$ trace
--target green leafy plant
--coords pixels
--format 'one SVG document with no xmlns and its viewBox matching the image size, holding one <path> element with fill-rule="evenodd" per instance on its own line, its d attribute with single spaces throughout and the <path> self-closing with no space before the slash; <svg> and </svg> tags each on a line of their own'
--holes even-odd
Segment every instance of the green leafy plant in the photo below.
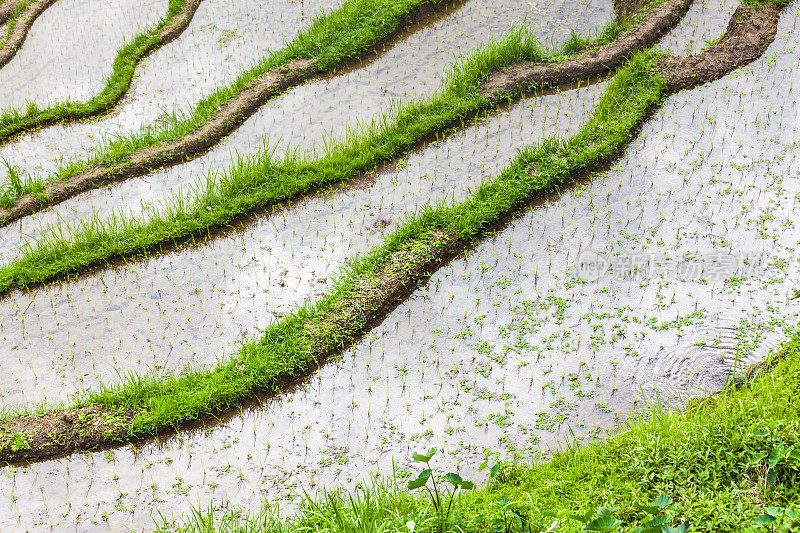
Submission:
<svg viewBox="0 0 800 533">
<path fill-rule="evenodd" d="M 634 507 L 651 516 L 650 518 L 634 530 L 634 533 L 685 533 L 690 529 L 688 525 L 684 524 L 677 526 L 672 526 L 668 524 L 674 518 L 667 508 L 673 503 L 672 498 L 667 495 L 659 495 L 650 505 L 643 505 L 639 503 L 634 503 Z"/>
<path fill-rule="evenodd" d="M 533 533 L 531 522 L 533 518 L 542 517 L 556 517 L 556 514 L 548 511 L 542 511 L 532 504 L 531 495 L 527 494 L 528 502 L 511 501 L 507 497 L 492 503 L 499 508 L 500 515 L 490 520 L 483 514 L 478 515 L 473 519 L 476 524 L 483 526 L 496 533 L 509 533 L 514 531 L 527 532 Z M 554 525 L 559 523 L 555 520 Z"/>
<path fill-rule="evenodd" d="M 674 502 L 669 495 L 660 495 L 651 503 L 647 505 L 636 502 L 632 506 L 648 515 L 644 522 L 637 525 L 631 532 L 636 533 L 686 533 L 690 526 L 686 524 L 674 526 L 669 524 L 675 520 L 674 512 L 667 508 Z M 584 531 L 611 532 L 618 531 L 626 524 L 613 514 L 618 509 L 601 507 L 596 511 L 590 510 L 583 514 L 573 514 L 568 517 L 584 524 Z"/>
<path fill-rule="evenodd" d="M 600 508 L 596 512 L 593 510 L 588 511 L 582 515 L 570 515 L 569 518 L 581 522 L 585 524 L 584 529 L 588 531 L 605 532 L 617 531 L 623 522 L 617 519 L 613 514 L 616 509 Z"/>
<path fill-rule="evenodd" d="M 499 479 L 502 477 L 503 469 L 503 461 L 498 461 L 490 468 L 489 475 L 490 479 Z M 479 467 L 478 471 L 481 472 L 487 468 L 489 463 L 488 457 Z"/>
<path fill-rule="evenodd" d="M 778 467 L 782 466 L 797 471 L 800 464 L 800 451 L 790 447 L 781 444 L 773 447 L 767 459 L 768 470 L 767 479 L 767 483 L 771 485 L 776 482 L 778 473 Z"/>
<path fill-rule="evenodd" d="M 753 523 L 759 525 L 767 525 L 771 526 L 774 532 L 776 526 L 780 525 L 788 528 L 800 524 L 800 512 L 793 509 L 770 506 L 764 509 L 764 513 L 753 520 Z M 793 529 L 785 529 L 790 531 Z"/>
<path fill-rule="evenodd" d="M 464 490 L 470 490 L 474 488 L 474 483 L 464 480 L 457 473 L 447 473 L 442 478 L 451 485 L 451 489 L 445 488 L 440 491 L 434 472 L 429 463 L 431 459 L 436 452 L 436 448 L 430 448 L 426 454 L 413 453 L 412 457 L 414 461 L 425 463 L 426 467 L 419 473 L 417 478 L 408 482 L 408 489 L 413 490 L 424 488 L 429 495 L 438 519 L 440 530 L 444 531 L 446 525 L 449 520 L 453 504 L 459 491 Z"/>
<path fill-rule="evenodd" d="M 777 482 L 779 473 L 784 472 L 800 472 L 800 450 L 778 441 L 769 448 L 769 452 L 765 451 L 755 458 L 754 464 L 759 465 L 763 465 L 765 469 L 762 497 L 769 502 L 770 498 L 770 490 Z M 768 437 L 771 433 L 766 430 L 758 430 L 753 433 L 756 437 Z"/>
</svg>

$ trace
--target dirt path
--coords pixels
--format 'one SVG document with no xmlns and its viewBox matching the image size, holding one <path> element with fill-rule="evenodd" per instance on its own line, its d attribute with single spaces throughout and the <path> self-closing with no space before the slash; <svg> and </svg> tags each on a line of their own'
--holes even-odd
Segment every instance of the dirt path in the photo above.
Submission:
<svg viewBox="0 0 800 533">
<path fill-rule="evenodd" d="M 176 14 L 168 25 L 161 29 L 158 36 L 157 42 L 152 45 L 145 53 L 143 57 L 180 36 L 190 23 L 200 5 L 203 0 L 186 0 L 180 12 Z"/>
<path fill-rule="evenodd" d="M 310 350 L 312 366 L 350 345 L 387 316 L 401 302 L 443 264 L 462 253 L 471 243 L 462 237 L 439 231 L 408 240 L 396 251 L 390 254 L 346 296 L 339 299 L 313 327 L 306 326 L 305 337 Z M 34 416 L 12 417 L 0 422 L 0 462 L 36 461 L 102 446 L 116 445 L 134 440 L 129 431 L 129 425 L 137 413 L 91 406 L 77 409 L 56 411 Z M 717 44 L 697 55 L 665 59 L 657 64 L 657 71 L 667 82 L 665 96 L 674 92 L 695 87 L 721 77 L 761 56 L 776 36 L 779 11 L 769 3 L 754 9 L 743 4 L 736 12 L 724 35 Z M 513 212 L 506 212 L 506 218 L 513 216 Z M 339 341 L 331 342 L 332 335 Z M 164 427 L 165 433 L 173 429 Z"/>
<path fill-rule="evenodd" d="M 543 87 L 554 87 L 596 78 L 614 70 L 638 51 L 653 45 L 681 20 L 692 4 L 692 0 L 666 0 L 654 9 L 639 24 L 612 43 L 592 52 L 555 64 L 522 62 L 514 64 L 491 75 L 480 87 L 481 93 L 488 98 L 499 98 L 504 94 Z"/>
</svg>

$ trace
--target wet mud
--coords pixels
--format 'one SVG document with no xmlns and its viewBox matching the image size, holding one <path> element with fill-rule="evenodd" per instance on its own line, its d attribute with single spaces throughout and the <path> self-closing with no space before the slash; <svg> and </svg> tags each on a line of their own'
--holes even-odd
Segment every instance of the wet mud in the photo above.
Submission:
<svg viewBox="0 0 800 533">
<path fill-rule="evenodd" d="M 723 77 L 737 68 L 746 66 L 764 53 L 775 37 L 780 16 L 780 10 L 772 4 L 754 7 L 742 3 L 733 14 L 724 35 L 718 42 L 699 53 L 686 57 L 666 57 L 661 59 L 656 67 L 666 83 L 667 90 L 671 93 L 694 87 L 701 83 L 707 83 Z"/>
<path fill-rule="evenodd" d="M 12 15 L 17 2 L 12 0 L 8 0 L 6 1 L 0 2 L 0 29 L 4 28 L 5 25 Z"/>
<path fill-rule="evenodd" d="M 652 8 L 642 21 L 611 43 L 589 52 L 554 64 L 523 61 L 509 66 L 491 74 L 480 86 L 480 91 L 486 98 L 497 98 L 521 88 L 558 86 L 565 83 L 576 83 L 582 80 L 591 79 L 613 71 L 636 52 L 651 46 L 680 21 L 693 0 L 667 0 Z"/>
</svg>

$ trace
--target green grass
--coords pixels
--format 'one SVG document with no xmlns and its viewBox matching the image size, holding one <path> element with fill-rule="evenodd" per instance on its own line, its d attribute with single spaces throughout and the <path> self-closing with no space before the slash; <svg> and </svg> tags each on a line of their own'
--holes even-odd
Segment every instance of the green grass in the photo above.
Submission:
<svg viewBox="0 0 800 533">
<path fill-rule="evenodd" d="M 177 240 L 204 233 L 211 227 L 224 227 L 243 215 L 288 201 L 315 189 L 365 174 L 405 153 L 425 139 L 475 119 L 481 111 L 501 105 L 498 101 L 490 102 L 478 93 L 478 85 L 491 72 L 520 60 L 543 61 L 561 61 L 567 54 L 562 50 L 549 54 L 543 51 L 530 32 L 520 28 L 499 41 L 494 41 L 472 54 L 452 70 L 442 89 L 426 101 L 405 103 L 366 126 L 362 131 L 352 131 L 345 139 L 324 143 L 322 158 L 306 162 L 291 154 L 277 162 L 267 148 L 246 159 L 240 157 L 228 171 L 219 175 L 209 175 L 204 186 L 182 194 L 141 218 L 116 216 L 103 220 L 94 218 L 74 226 L 60 225 L 34 243 L 27 243 L 22 254 L 12 262 L 0 268 L 0 295 L 15 287 L 24 287 L 87 269 L 116 257 L 151 253 L 159 246 L 169 246 Z M 621 23 L 615 21 L 593 43 L 597 45 L 614 39 L 625 29 Z M 333 29 L 315 30 L 320 24 L 327 28 L 329 18 L 321 18 L 298 40 L 316 42 L 307 35 L 328 34 Z M 227 99 L 247 84 L 251 76 L 246 76 L 238 89 L 225 93 Z M 333 28 L 348 27 L 337 17 L 330 17 L 339 21 Z M 212 97 L 208 102 L 215 108 L 220 101 Z M 358 0 L 357 4 L 383 1 L 387 0 Z M 351 44 L 347 49 L 355 52 L 359 45 Z M 330 55 L 324 64 L 336 63 Z M 402 14 L 399 9 L 393 20 L 397 21 Z M 307 55 L 313 56 L 311 49 L 306 45 Z M 383 32 L 391 26 L 382 23 Z M 34 179 L 28 186 L 37 186 Z M 574 38 L 569 47 L 574 50 Z M 197 109 L 205 109 L 205 102 Z"/>
<path fill-rule="evenodd" d="M 782 9 L 790 4 L 793 0 L 744 0 L 744 3 L 754 7 L 757 7 L 765 3 L 771 4 L 778 9 Z"/>
<path fill-rule="evenodd" d="M 796 457 L 779 461 L 770 469 L 770 457 L 779 457 L 778 451 L 800 452 L 800 404 L 795 400 L 800 392 L 800 335 L 796 335 L 784 348 L 775 368 L 758 376 L 741 389 L 730 387 L 707 398 L 691 401 L 681 413 L 655 404 L 647 415 L 623 424 L 607 439 L 561 448 L 545 461 L 534 463 L 505 463 L 501 474 L 485 486 L 457 497 L 451 518 L 443 524 L 425 496 L 410 494 L 392 481 L 378 482 L 350 494 L 337 490 L 305 499 L 296 515 L 288 520 L 273 506 L 254 511 L 250 516 L 231 510 L 225 515 L 197 510 L 177 529 L 164 526 L 161 530 L 192 532 L 409 532 L 408 521 L 413 521 L 418 532 L 544 531 L 558 520 L 558 531 L 582 531 L 585 524 L 569 517 L 605 506 L 621 524 L 610 531 L 632 531 L 650 517 L 638 508 L 664 494 L 673 500 L 664 510 L 672 527 L 685 523 L 695 532 L 796 531 L 800 522 L 786 516 L 800 511 L 800 461 Z M 762 526 L 755 520 L 767 511 L 778 516 L 776 523 Z M 516 509 L 523 521 L 516 521 L 512 509 Z M 500 528 L 486 526 L 499 519 Z"/>
<path fill-rule="evenodd" d="M 337 11 L 317 16 L 312 25 L 283 49 L 270 54 L 242 75 L 228 87 L 221 88 L 198 103 L 192 111 L 175 115 L 165 124 L 145 126 L 139 132 L 119 135 L 97 147 L 89 159 L 67 162 L 44 180 L 50 181 L 65 179 L 78 173 L 90 166 L 98 164 L 113 165 L 125 160 L 133 153 L 140 149 L 179 139 L 206 122 L 218 108 L 241 92 L 257 77 L 272 69 L 285 65 L 295 59 L 317 58 L 312 69 L 317 72 L 333 71 L 348 60 L 360 56 L 394 31 L 406 16 L 424 4 L 441 3 L 446 0 L 348 0 Z M 644 12 L 614 20 L 594 39 L 574 35 L 564 48 L 549 55 L 548 60 L 559 61 L 589 46 L 605 44 L 613 40 L 641 19 Z M 8 111 L 9 127 L 4 129 L 4 118 L 0 116 L 0 142 L 18 132 L 32 128 L 25 125 L 28 119 L 19 116 L 16 111 Z M 42 189 L 42 177 L 31 180 L 30 187 L 24 191 L 33 193 Z M 69 114 L 65 108 L 58 111 L 59 120 L 78 118 L 77 114 Z M 18 197 L 9 196 L 4 200 L 0 195 L 0 206 L 12 205 Z M 41 113 L 33 103 L 28 112 L 32 118 Z M 530 60 L 538 60 L 547 54 L 531 54 Z M 662 0 L 653 0 L 650 5 L 658 5 Z M 45 123 L 56 120 L 50 117 Z"/>
<path fill-rule="evenodd" d="M 702 401 L 693 402 L 680 414 L 656 405 L 648 417 L 635 420 L 607 440 L 560 451 L 544 464 L 509 464 L 487 487 L 460 496 L 450 520 L 441 521 L 426 498 L 407 494 L 392 483 L 377 484 L 351 495 L 335 491 L 322 498 L 309 498 L 294 519 L 285 521 L 268 509 L 249 518 L 232 515 L 217 519 L 199 511 L 187 525 L 186 531 L 410 531 L 409 521 L 414 521 L 414 531 L 543 531 L 558 519 L 561 531 L 579 531 L 584 524 L 568 516 L 604 506 L 621 522 L 619 527 L 640 525 L 647 517 L 635 504 L 647 504 L 662 494 L 673 500 L 666 508 L 671 524 L 690 523 L 695 531 L 763 531 L 753 520 L 764 512 L 798 511 L 798 463 L 792 454 L 769 469 L 769 461 L 779 450 L 800 451 L 800 377 L 800 334 L 787 344 L 777 367 L 739 390 L 731 388 Z M 309 335 L 342 300 L 353 296 L 361 280 L 368 279 L 400 249 L 422 254 L 429 236 L 443 233 L 465 243 L 477 241 L 539 193 L 549 191 L 622 152 L 643 120 L 665 98 L 664 83 L 651 69 L 658 55 L 647 51 L 636 55 L 611 81 L 590 122 L 569 140 L 549 139 L 524 151 L 507 169 L 461 204 L 432 206 L 410 218 L 376 250 L 350 262 L 332 292 L 317 303 L 301 309 L 269 327 L 261 337 L 245 343 L 235 357 L 216 366 L 163 380 L 150 377 L 132 377 L 126 382 L 83 397 L 82 401 L 118 408 L 144 409 L 129 428 L 132 435 L 146 435 L 204 414 L 229 407 L 262 390 L 277 390 L 286 379 L 303 373 L 315 365 Z M 402 140 L 404 116 L 410 132 L 430 108 L 441 118 L 443 106 L 460 101 L 467 106 L 480 69 L 471 67 L 455 71 L 447 88 L 464 99 L 439 96 L 431 102 L 401 107 L 395 128 L 385 128 Z M 243 191 L 257 195 L 265 185 L 242 178 L 235 183 L 213 182 L 217 196 L 205 200 L 242 199 Z M 355 323 L 322 338 L 330 351 L 356 338 L 362 325 Z M 313 169 L 323 177 L 334 151 L 322 162 L 306 163 L 291 160 L 281 164 Z M 373 131 L 347 145 L 376 151 Z M 237 168 L 258 164 L 265 173 L 277 166 L 267 159 L 240 163 Z M 799 525 L 782 515 L 782 531 L 790 531 Z M 361 151 L 350 153 L 357 169 Z M 498 518 L 498 529 L 484 525 Z M 239 196 L 224 196 L 228 186 Z"/>
</svg>

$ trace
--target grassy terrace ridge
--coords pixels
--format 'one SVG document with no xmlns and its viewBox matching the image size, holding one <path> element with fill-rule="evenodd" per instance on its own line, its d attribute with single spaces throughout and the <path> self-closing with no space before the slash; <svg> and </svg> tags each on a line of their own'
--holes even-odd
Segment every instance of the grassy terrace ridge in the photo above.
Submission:
<svg viewBox="0 0 800 533">
<path fill-rule="evenodd" d="M 149 54 L 178 37 L 188 26 L 194 14 L 202 0 L 170 0 L 166 14 L 158 23 L 139 34 L 119 50 L 103 90 L 85 102 L 76 102 L 68 101 L 51 105 L 41 109 L 32 101 L 24 113 L 16 109 L 5 109 L 0 114 L 0 144 L 5 144 L 16 135 L 41 128 L 48 125 L 85 119 L 111 110 L 125 94 L 130 86 L 136 66 Z M 18 4 L 13 13 L 19 14 L 23 8 L 31 4 L 52 4 L 55 0 L 24 0 Z M 9 23 L 8 34 L 12 34 L 12 27 Z M 7 193 L 2 197 L 7 203 Z M 2 64 L 2 52 L 0 52 L 0 64 Z"/>
<path fill-rule="evenodd" d="M 38 176 L 22 181 L 16 172 L 11 184 L 0 197 L 0 226 L 77 193 L 76 181 L 85 179 L 82 190 L 95 187 L 115 175 L 117 179 L 139 175 L 160 167 L 197 157 L 235 129 L 270 97 L 317 74 L 330 72 L 373 50 L 409 23 L 458 0 L 345 0 L 338 9 L 330 13 L 318 15 L 310 26 L 282 49 L 267 55 L 228 86 L 220 88 L 199 102 L 191 112 L 182 116 L 173 115 L 168 123 L 143 128 L 139 133 L 117 136 L 98 147 L 90 159 L 66 164 L 44 180 Z M 57 122 L 81 119 L 100 113 L 114 105 L 128 88 L 134 65 L 126 58 L 137 56 L 135 52 L 143 50 L 157 33 L 142 35 L 118 55 L 119 70 L 115 69 L 105 92 L 84 103 L 62 103 L 41 111 L 33 102 L 24 115 L 17 110 L 6 110 L 0 117 L 0 143 L 7 141 L 17 134 Z M 165 154 L 163 148 L 178 144 L 182 139 L 206 135 L 210 138 L 174 148 Z M 198 3 L 202 0 L 170 0 L 171 12 L 184 2 Z M 273 82 L 265 94 L 247 94 L 261 89 Z M 62 190 L 67 182 L 68 191 Z"/>
<path fill-rule="evenodd" d="M 731 386 L 707 398 L 690 400 L 679 413 L 661 404 L 619 426 L 609 438 L 570 444 L 555 451 L 548 460 L 532 463 L 505 461 L 493 476 L 482 474 L 474 482 L 490 481 L 478 489 L 459 493 L 449 514 L 435 511 L 428 494 L 403 491 L 389 474 L 351 493 L 336 489 L 304 500 L 296 514 L 288 520 L 277 507 L 219 512 L 197 509 L 176 528 L 166 523 L 158 528 L 158 532 L 177 531 L 185 533 L 298 533 L 381 532 L 385 533 L 436 532 L 480 533 L 609 531 L 682 532 L 685 525 L 694 533 L 797 531 L 800 527 L 800 407 L 796 400 L 800 390 L 800 334 L 796 334 L 769 363 L 771 370 L 755 372 L 738 387 Z M 430 459 L 435 475 L 452 469 L 453 458 L 443 453 Z M 590 513 L 605 508 L 611 518 L 604 519 Z M 438 478 L 440 486 L 450 487 L 445 479 Z M 647 529 L 645 524 L 655 520 L 657 525 Z"/>
<path fill-rule="evenodd" d="M 22 0 L 18 1 L 8 0 L 8 2 L 0 6 L 0 24 L 7 22 L 4 34 L 0 35 L 0 69 L 12 60 L 23 43 L 30 28 L 38 17 L 42 13 L 57 0 Z"/>
<path fill-rule="evenodd" d="M 608 70 L 616 65 L 597 52 L 616 46 L 617 41 L 627 43 L 626 54 L 617 54 L 617 64 L 638 49 L 655 43 L 661 35 L 676 25 L 693 0 L 666 0 L 632 17 L 620 16 L 594 41 L 574 36 L 559 53 L 545 54 L 531 33 L 520 28 L 501 41 L 496 41 L 475 52 L 454 68 L 441 90 L 425 101 L 401 104 L 392 116 L 385 115 L 358 133 L 352 133 L 345 141 L 326 143 L 324 158 L 306 162 L 291 156 L 277 163 L 267 148 L 246 160 L 241 159 L 222 175 L 210 175 L 204 187 L 176 197 L 156 211 L 148 211 L 142 219 L 114 216 L 106 220 L 92 219 L 75 227 L 55 227 L 38 241 L 27 246 L 18 258 L 0 268 L 0 295 L 16 287 L 27 287 L 91 268 L 115 258 L 149 254 L 161 247 L 172 247 L 176 241 L 207 233 L 210 228 L 225 227 L 238 217 L 269 208 L 279 208 L 281 204 L 321 187 L 363 175 L 399 157 L 426 140 L 461 126 L 484 111 L 499 107 L 506 99 L 481 93 L 480 83 L 492 73 L 522 60 L 544 62 L 554 69 L 581 50 L 581 57 L 595 57 Z M 508 98 L 521 96 L 521 90 L 515 90 Z"/>
<path fill-rule="evenodd" d="M 17 169 L 10 172 L 10 183 L 0 197 L 0 225 L 5 225 L 16 219 L 105 183 L 144 174 L 156 168 L 177 164 L 199 156 L 240 125 L 273 95 L 318 73 L 335 71 L 338 67 L 368 52 L 391 36 L 403 23 L 423 16 L 426 12 L 440 9 L 449 3 L 445 0 L 350 0 L 336 11 L 319 18 L 303 33 L 285 48 L 268 56 L 227 88 L 222 88 L 200 102 L 190 114 L 181 117 L 175 116 L 165 125 L 146 128 L 138 133 L 119 137 L 102 145 L 91 159 L 69 163 L 44 180 L 38 177 L 22 180 Z M 613 32 L 629 26 L 630 18 L 624 10 L 618 10 L 617 20 L 608 29 Z M 571 44 L 578 46 L 590 44 L 576 37 Z M 4 136 L 0 118 L 0 142 Z"/>
<path fill-rule="evenodd" d="M 181 117 L 175 116 L 166 125 L 147 127 L 138 133 L 121 136 L 102 145 L 89 160 L 69 162 L 46 179 L 30 178 L 24 182 L 15 174 L 16 186 L 7 189 L 5 198 L 0 198 L 0 226 L 102 184 L 145 174 L 157 168 L 179 164 L 202 155 L 222 138 L 236 129 L 269 99 L 287 88 L 302 82 L 319 73 L 335 71 L 339 66 L 374 49 L 407 21 L 422 17 L 426 12 L 442 8 L 449 3 L 445 0 L 349 0 L 337 11 L 321 17 L 284 49 L 270 55 L 228 87 L 223 88 L 200 102 L 190 114 Z M 630 27 L 633 16 L 621 5 L 617 10 L 617 19 L 595 44 L 602 44 Z M 570 42 L 573 49 L 591 44 L 577 37 Z M 564 58 L 558 53 L 547 58 L 541 52 L 535 59 L 557 60 Z M 692 0 L 682 0 L 681 4 L 689 4 Z"/>
<path fill-rule="evenodd" d="M 390 312 L 440 266 L 502 225 L 536 196 L 549 191 L 620 155 L 649 114 L 686 80 L 671 75 L 700 58 L 712 65 L 712 69 L 684 74 L 694 86 L 713 80 L 760 57 L 775 37 L 780 10 L 771 3 L 752 7 L 740 5 L 723 37 L 703 53 L 675 62 L 652 50 L 637 53 L 612 79 L 591 120 L 574 136 L 565 142 L 552 138 L 527 149 L 493 181 L 486 183 L 461 204 L 431 206 L 409 219 L 380 246 L 364 256 L 350 261 L 330 292 L 314 304 L 307 305 L 268 327 L 260 337 L 244 343 L 237 354 L 212 366 L 165 378 L 131 375 L 123 382 L 81 395 L 70 409 L 50 410 L 40 405 L 38 414 L 8 412 L 0 421 L 0 461 L 35 460 L 106 444 L 121 443 L 169 431 L 185 422 L 220 413 L 251 399 L 256 393 L 280 391 L 282 386 L 306 374 L 353 343 Z"/>
</svg>

